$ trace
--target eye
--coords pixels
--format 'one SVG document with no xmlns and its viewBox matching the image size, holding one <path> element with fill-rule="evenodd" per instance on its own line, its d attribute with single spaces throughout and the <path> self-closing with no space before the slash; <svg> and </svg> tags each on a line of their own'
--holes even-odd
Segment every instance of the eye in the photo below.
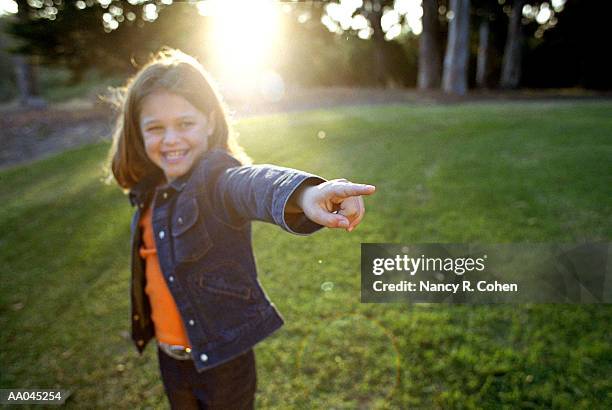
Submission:
<svg viewBox="0 0 612 410">
<path fill-rule="evenodd" d="M 151 126 L 146 129 L 147 132 L 158 132 L 164 129 L 160 126 Z"/>
<path fill-rule="evenodd" d="M 180 127 L 186 128 L 190 127 L 194 125 L 194 122 L 190 121 L 181 121 L 180 125 L 182 126 Z"/>
</svg>

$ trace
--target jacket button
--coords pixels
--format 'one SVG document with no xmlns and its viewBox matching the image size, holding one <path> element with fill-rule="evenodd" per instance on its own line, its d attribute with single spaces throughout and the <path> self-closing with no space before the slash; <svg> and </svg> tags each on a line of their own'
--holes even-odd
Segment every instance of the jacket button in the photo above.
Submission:
<svg viewBox="0 0 612 410">
<path fill-rule="evenodd" d="M 133 315 L 133 320 L 137 321 L 138 319 L 139 321 L 139 316 L 140 315 L 137 314 Z"/>
<path fill-rule="evenodd" d="M 164 239 L 165 235 L 165 233 L 163 230 L 159 232 L 159 237 L 160 239 Z"/>
<path fill-rule="evenodd" d="M 182 217 L 179 217 L 178 219 L 178 223 L 182 225 L 183 224 L 183 220 Z"/>
<path fill-rule="evenodd" d="M 140 208 L 144 208 L 144 203 L 140 203 L 139 206 Z"/>
<path fill-rule="evenodd" d="M 167 192 L 164 192 L 163 194 L 163 198 L 166 199 L 167 199 L 168 195 Z"/>
<path fill-rule="evenodd" d="M 201 361 L 206 362 L 208 360 L 208 356 L 207 355 L 203 353 L 203 354 L 200 355 L 200 357 Z"/>
<path fill-rule="evenodd" d="M 144 342 L 145 341 L 141 339 L 137 341 L 138 346 L 143 346 Z"/>
<path fill-rule="evenodd" d="M 174 276 L 169 276 L 169 278 L 168 278 L 170 282 L 174 282 Z"/>
<path fill-rule="evenodd" d="M 190 321 L 188 322 L 190 326 L 194 326 L 195 323 L 193 319 L 190 319 L 192 320 L 188 320 Z"/>
</svg>

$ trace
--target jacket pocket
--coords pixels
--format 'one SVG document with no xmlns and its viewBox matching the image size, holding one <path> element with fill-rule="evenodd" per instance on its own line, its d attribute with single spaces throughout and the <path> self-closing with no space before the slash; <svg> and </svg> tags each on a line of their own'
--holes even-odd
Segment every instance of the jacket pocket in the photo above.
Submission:
<svg viewBox="0 0 612 410">
<path fill-rule="evenodd" d="M 233 297 L 247 301 L 251 300 L 251 288 L 244 286 L 229 283 L 223 279 L 214 278 L 207 278 L 201 275 L 199 279 L 200 283 L 200 287 L 209 292 L 223 297 L 224 296 Z"/>
<path fill-rule="evenodd" d="M 198 311 L 203 315 L 203 319 L 210 332 L 211 339 L 221 338 L 230 339 L 237 336 L 241 329 L 248 324 L 256 323 L 262 319 L 261 308 L 263 301 L 258 294 L 252 280 L 239 263 L 232 261 L 222 261 L 193 272 L 192 279 L 193 286 L 189 288 L 189 292 L 193 292 L 194 303 Z"/>
<path fill-rule="evenodd" d="M 253 300 L 253 290 L 250 278 L 246 272 L 237 263 L 228 261 L 219 263 L 206 269 L 204 273 L 197 276 L 197 285 L 202 289 L 218 297 L 229 297 L 239 299 L 243 301 L 248 302 Z"/>
<path fill-rule="evenodd" d="M 177 262 L 190 262 L 198 260 L 202 257 L 209 251 L 213 244 L 209 234 L 201 218 L 198 204 L 196 198 L 191 198 L 183 202 L 178 203 L 171 223 L 172 230 L 174 254 Z"/>
</svg>

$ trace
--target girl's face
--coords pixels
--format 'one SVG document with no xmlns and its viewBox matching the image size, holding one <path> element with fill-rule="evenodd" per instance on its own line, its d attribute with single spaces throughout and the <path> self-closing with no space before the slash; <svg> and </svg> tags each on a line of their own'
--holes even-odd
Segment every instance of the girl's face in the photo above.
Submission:
<svg viewBox="0 0 612 410">
<path fill-rule="evenodd" d="M 160 90 L 152 93 L 143 99 L 139 121 L 140 128 L 144 143 L 146 152 L 150 160 L 164 171 L 168 183 L 187 173 L 206 151 L 208 147 L 208 139 L 214 131 L 214 125 L 212 111 L 209 118 L 202 112 L 181 96 L 167 91 Z"/>
</svg>

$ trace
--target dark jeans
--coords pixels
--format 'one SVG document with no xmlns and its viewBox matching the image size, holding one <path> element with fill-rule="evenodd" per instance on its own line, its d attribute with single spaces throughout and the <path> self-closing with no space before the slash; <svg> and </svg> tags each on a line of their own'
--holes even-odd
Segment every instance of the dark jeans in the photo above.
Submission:
<svg viewBox="0 0 612 410">
<path fill-rule="evenodd" d="M 172 409 L 232 409 L 254 409 L 256 385 L 256 376 L 255 357 L 252 349 L 237 357 L 225 363 L 200 373 L 197 372 L 192 360 L 177 360 L 169 356 L 158 347 L 158 356 L 163 385 Z"/>
</svg>

